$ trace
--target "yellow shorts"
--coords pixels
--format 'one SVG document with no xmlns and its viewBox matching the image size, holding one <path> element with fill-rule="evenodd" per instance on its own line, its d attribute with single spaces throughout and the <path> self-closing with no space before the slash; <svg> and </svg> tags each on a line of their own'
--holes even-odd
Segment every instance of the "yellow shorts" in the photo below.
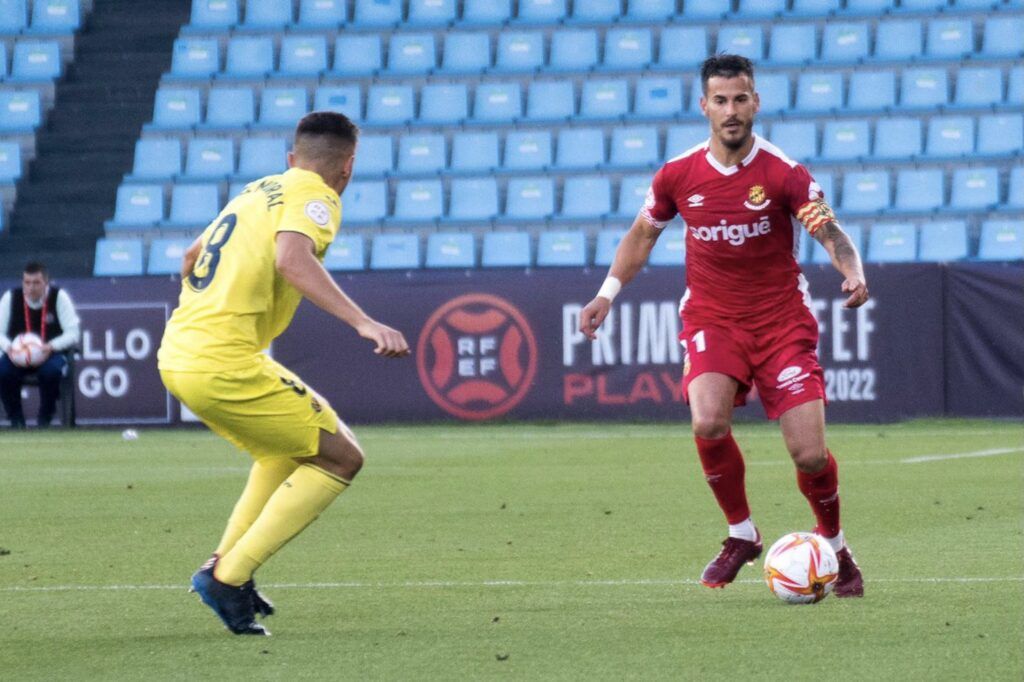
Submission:
<svg viewBox="0 0 1024 682">
<path fill-rule="evenodd" d="M 254 457 L 307 457 L 317 455 L 320 430 L 337 433 L 339 421 L 336 413 L 327 401 L 305 385 L 298 376 L 263 354 L 252 368 L 218 373 L 161 370 L 161 377 L 167 389 L 201 419 L 209 428 Z"/>
</svg>

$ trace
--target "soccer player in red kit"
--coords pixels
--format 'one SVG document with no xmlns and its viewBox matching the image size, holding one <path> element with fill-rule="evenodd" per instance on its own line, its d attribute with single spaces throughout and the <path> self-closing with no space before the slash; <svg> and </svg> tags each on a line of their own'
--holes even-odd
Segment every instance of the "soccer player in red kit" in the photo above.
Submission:
<svg viewBox="0 0 1024 682">
<path fill-rule="evenodd" d="M 703 62 L 701 110 L 710 122 L 710 138 L 667 162 L 655 176 L 643 207 L 618 248 L 607 279 L 596 296 L 582 311 L 581 331 L 593 340 L 621 286 L 632 280 L 645 263 L 664 226 L 678 213 L 686 222 L 686 291 L 680 305 L 686 354 L 682 389 L 692 412 L 692 428 L 705 477 L 730 526 L 722 551 L 706 566 L 700 581 L 710 588 L 732 583 L 743 564 L 754 561 L 762 552 L 762 539 L 753 521 L 746 499 L 743 456 L 731 433 L 733 406 L 743 405 L 752 386 L 756 386 L 769 418 L 779 420 L 785 444 L 797 468 L 797 485 L 810 504 L 817 521 L 816 532 L 826 538 L 837 552 L 840 569 L 834 593 L 841 598 L 863 596 L 863 580 L 840 528 L 837 464 L 825 443 L 823 372 L 817 359 L 818 326 L 809 306 L 808 288 L 795 256 L 802 228 L 826 247 L 835 268 L 842 274 L 847 307 L 857 308 L 869 298 L 861 260 L 808 170 L 751 130 L 759 107 L 751 60 L 735 55 L 716 55 Z"/>
</svg>

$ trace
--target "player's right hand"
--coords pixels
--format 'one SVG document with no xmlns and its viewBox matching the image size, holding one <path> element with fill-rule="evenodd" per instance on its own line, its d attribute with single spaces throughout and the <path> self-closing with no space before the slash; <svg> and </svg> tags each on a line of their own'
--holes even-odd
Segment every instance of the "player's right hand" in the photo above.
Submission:
<svg viewBox="0 0 1024 682">
<path fill-rule="evenodd" d="M 388 326 L 372 320 L 368 320 L 355 327 L 360 336 L 377 344 L 374 350 L 376 354 L 394 358 L 405 357 L 411 353 L 407 342 L 402 333 Z"/>
<path fill-rule="evenodd" d="M 581 312 L 580 325 L 580 330 L 588 339 L 593 340 L 596 338 L 596 332 L 609 313 L 611 306 L 611 302 L 602 296 L 598 296 L 585 306 Z"/>
</svg>

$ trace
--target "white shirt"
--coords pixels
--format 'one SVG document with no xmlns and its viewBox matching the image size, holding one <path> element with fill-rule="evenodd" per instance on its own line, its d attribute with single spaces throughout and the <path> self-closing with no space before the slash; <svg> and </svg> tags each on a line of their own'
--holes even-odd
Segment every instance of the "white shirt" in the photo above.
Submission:
<svg viewBox="0 0 1024 682">
<path fill-rule="evenodd" d="M 77 344 L 80 337 L 80 320 L 75 310 L 72 300 L 65 290 L 61 289 L 57 294 L 56 305 L 56 314 L 62 329 L 62 334 L 50 340 L 49 343 L 55 352 L 61 352 Z M 5 335 L 10 321 L 11 297 L 11 291 L 7 291 L 0 298 L 0 351 L 7 353 L 13 341 Z M 26 300 L 28 307 L 34 310 L 39 310 L 49 293 L 49 289 L 39 301 L 33 302 Z"/>
</svg>

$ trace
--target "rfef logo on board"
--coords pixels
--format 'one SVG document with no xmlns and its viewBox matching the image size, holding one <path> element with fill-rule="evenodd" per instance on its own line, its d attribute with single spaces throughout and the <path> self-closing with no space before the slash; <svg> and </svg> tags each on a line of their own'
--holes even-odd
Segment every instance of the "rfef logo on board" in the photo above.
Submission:
<svg viewBox="0 0 1024 682">
<path fill-rule="evenodd" d="M 534 335 L 524 316 L 516 307 L 500 297 L 483 294 L 468 294 L 450 300 L 433 313 L 422 330 L 417 347 L 417 360 L 420 379 L 427 393 L 434 402 L 448 413 L 465 420 L 483 420 L 503 415 L 520 403 L 530 389 L 536 373 L 538 353 Z"/>
</svg>

